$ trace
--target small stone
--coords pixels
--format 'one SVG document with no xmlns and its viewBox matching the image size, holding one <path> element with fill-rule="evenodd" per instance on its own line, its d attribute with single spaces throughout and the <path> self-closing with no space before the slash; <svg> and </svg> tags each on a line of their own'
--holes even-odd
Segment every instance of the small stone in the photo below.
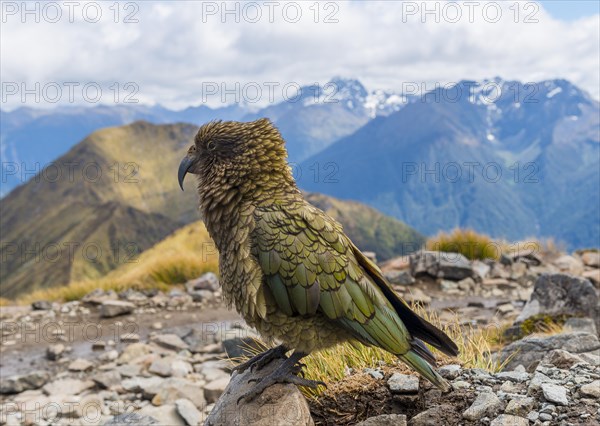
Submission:
<svg viewBox="0 0 600 426">
<path fill-rule="evenodd" d="M 122 364 L 126 364 L 134 359 L 142 356 L 151 353 L 151 347 L 144 343 L 133 343 L 135 344 L 128 345 L 123 351 L 121 355 L 117 358 L 117 363 Z"/>
<path fill-rule="evenodd" d="M 136 426 L 159 426 L 159 421 L 155 418 L 150 416 L 146 416 L 133 412 L 126 413 L 120 414 L 112 418 L 102 426 L 125 426 L 129 425 Z"/>
<path fill-rule="evenodd" d="M 61 357 L 65 350 L 65 346 L 64 345 L 59 343 L 60 344 L 54 344 L 49 346 L 46 351 L 46 355 L 47 359 L 55 361 Z"/>
<path fill-rule="evenodd" d="M 127 333 L 120 336 L 120 341 L 124 343 L 135 343 L 140 341 L 140 337 L 139 334 L 135 333 Z"/>
<path fill-rule="evenodd" d="M 475 421 L 479 420 L 485 416 L 492 416 L 502 409 L 503 403 L 493 392 L 483 392 L 478 395 L 472 405 L 468 409 L 463 412 L 463 417 L 467 420 Z"/>
<path fill-rule="evenodd" d="M 104 318 L 110 318 L 122 315 L 126 315 L 132 313 L 136 307 L 133 303 L 124 301 L 116 300 L 108 300 L 101 303 L 100 316 Z"/>
<path fill-rule="evenodd" d="M 177 351 L 185 349 L 188 349 L 188 344 L 183 341 L 178 335 L 174 334 L 159 334 L 152 339 L 153 342 L 163 347 L 168 349 Z"/>
<path fill-rule="evenodd" d="M 171 366 L 172 358 L 168 357 L 163 358 L 158 358 L 153 361 L 148 370 L 149 372 L 163 377 L 167 377 L 171 376 L 172 372 Z"/>
<path fill-rule="evenodd" d="M 438 369 L 438 373 L 443 377 L 449 380 L 453 380 L 457 378 L 461 373 L 462 369 L 461 369 L 460 365 L 452 364 L 451 365 L 447 365 L 443 366 Z"/>
<path fill-rule="evenodd" d="M 19 393 L 28 390 L 37 389 L 43 386 L 50 378 L 50 374 L 45 371 L 36 371 L 23 375 L 13 376 L 6 378 L 1 378 L 0 383 L 0 394 L 10 394 Z"/>
<path fill-rule="evenodd" d="M 391 270 L 393 271 L 385 272 L 385 276 L 389 282 L 393 284 L 406 286 L 414 284 L 415 280 L 408 271 L 404 270 L 399 271 L 397 270 Z"/>
<path fill-rule="evenodd" d="M 160 322 L 154 322 L 153 324 L 152 322 L 151 328 L 154 330 L 161 330 L 163 328 L 163 324 Z"/>
<path fill-rule="evenodd" d="M 505 414 L 502 414 L 494 419 L 490 424 L 490 426 L 529 426 L 529 421 L 522 417 Z"/>
<path fill-rule="evenodd" d="M 99 340 L 100 341 L 93 342 L 92 345 L 92 350 L 96 351 L 105 350 L 106 348 L 106 342 Z"/>
<path fill-rule="evenodd" d="M 586 396 L 594 398 L 599 398 L 600 400 L 600 380 L 596 380 L 588 384 L 581 386 L 580 391 L 580 393 Z"/>
<path fill-rule="evenodd" d="M 567 369 L 571 368 L 574 364 L 585 362 L 582 358 L 569 352 L 559 349 L 555 349 L 546 354 L 542 360 L 542 364 L 550 364 L 558 368 L 563 369 Z"/>
<path fill-rule="evenodd" d="M 596 252 L 588 251 L 581 256 L 583 263 L 587 266 L 598 268 L 600 267 L 600 252 Z"/>
<path fill-rule="evenodd" d="M 121 383 L 121 375 L 116 371 L 112 370 L 101 373 L 97 374 L 91 378 L 92 380 L 99 385 L 102 389 L 108 389 Z"/>
<path fill-rule="evenodd" d="M 209 383 L 204 386 L 204 396 L 207 402 L 210 403 L 216 402 L 222 394 L 229 383 L 230 379 L 229 377 L 223 377 L 213 381 Z"/>
<path fill-rule="evenodd" d="M 519 398 L 511 399 L 508 404 L 505 410 L 505 413 L 518 416 L 526 416 L 530 412 L 533 407 L 535 403 L 534 399 L 530 397 L 525 397 L 523 398 Z"/>
<path fill-rule="evenodd" d="M 398 373 L 394 373 L 387 381 L 388 386 L 392 393 L 402 394 L 413 393 L 417 393 L 419 389 L 419 380 L 417 376 L 411 375 L 407 375 Z"/>
<path fill-rule="evenodd" d="M 70 363 L 68 367 L 70 371 L 82 372 L 91 370 L 93 368 L 94 364 L 82 358 L 78 358 Z"/>
<path fill-rule="evenodd" d="M 365 368 L 364 370 L 363 368 L 363 372 L 368 374 L 372 377 L 377 380 L 380 380 L 384 378 L 384 375 L 380 370 L 376 369 L 369 368 Z"/>
<path fill-rule="evenodd" d="M 515 310 L 513 305 L 511 304 L 513 303 L 507 303 L 497 306 L 497 311 L 502 315 L 506 315 L 514 312 Z"/>
<path fill-rule="evenodd" d="M 197 290 L 208 290 L 212 292 L 217 291 L 220 287 L 218 278 L 214 273 L 210 272 L 204 274 L 197 279 L 188 281 L 185 285 L 187 291 L 190 293 Z"/>
<path fill-rule="evenodd" d="M 532 422 L 535 422 L 539 417 L 539 412 L 535 411 L 531 411 L 527 416 L 527 419 Z"/>
<path fill-rule="evenodd" d="M 39 300 L 41 301 L 36 301 L 31 304 L 31 306 L 33 310 L 40 310 L 45 311 L 52 310 L 52 303 L 48 301 L 44 300 Z"/>
<path fill-rule="evenodd" d="M 194 405 L 190 400 L 183 398 L 175 401 L 176 409 L 179 414 L 185 421 L 188 426 L 197 426 L 201 424 L 202 418 L 202 414 Z"/>
<path fill-rule="evenodd" d="M 383 414 L 377 416 L 371 417 L 362 422 L 355 425 L 357 426 L 407 426 L 407 420 L 406 415 L 394 414 Z"/>
<path fill-rule="evenodd" d="M 428 409 L 412 417 L 408 423 L 409 426 L 419 426 L 444 425 L 444 420 L 448 414 L 450 414 L 454 411 L 452 406 L 448 405 L 439 405 Z"/>
<path fill-rule="evenodd" d="M 550 383 L 542 383 L 541 387 L 544 397 L 547 401 L 555 403 L 561 405 L 568 405 L 567 392 L 566 388 L 562 386 Z"/>
<path fill-rule="evenodd" d="M 471 385 L 470 383 L 466 381 L 459 380 L 451 383 L 451 386 L 456 390 L 462 389 L 466 389 L 471 387 Z"/>
<path fill-rule="evenodd" d="M 94 387 L 94 382 L 90 380 L 83 380 L 75 379 L 66 378 L 62 379 L 58 379 L 43 386 L 43 390 L 49 395 L 59 395 L 63 394 L 67 392 L 72 395 L 77 395 L 84 391 L 88 390 Z"/>
<path fill-rule="evenodd" d="M 547 413 L 540 413 L 538 419 L 539 417 L 539 420 L 544 422 L 547 421 L 551 421 L 552 419 L 552 415 Z"/>
<path fill-rule="evenodd" d="M 501 372 L 496 374 L 496 377 L 502 379 L 510 380 L 514 382 L 522 382 L 526 381 L 530 378 L 530 374 L 526 372 L 507 371 L 505 372 Z"/>
<path fill-rule="evenodd" d="M 119 356 L 119 354 L 117 350 L 111 350 L 109 351 L 104 353 L 99 356 L 99 361 L 109 362 L 117 360 Z"/>
<path fill-rule="evenodd" d="M 174 404 L 167 404 L 169 405 L 157 406 L 147 405 L 142 408 L 138 413 L 143 416 L 148 416 L 157 420 L 159 425 L 178 426 L 186 426 L 184 421 L 177 411 Z"/>
</svg>

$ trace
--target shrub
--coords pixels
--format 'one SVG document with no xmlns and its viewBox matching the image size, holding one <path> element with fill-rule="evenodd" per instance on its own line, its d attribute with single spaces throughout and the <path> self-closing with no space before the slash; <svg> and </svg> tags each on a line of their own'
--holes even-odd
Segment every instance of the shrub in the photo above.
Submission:
<svg viewBox="0 0 600 426">
<path fill-rule="evenodd" d="M 478 233 L 471 229 L 460 229 L 458 228 L 449 233 L 441 232 L 437 235 L 428 239 L 425 246 L 428 250 L 460 253 L 471 260 L 480 259 L 491 259 L 498 260 L 503 250 L 505 243 L 492 240 L 489 236 Z"/>
</svg>

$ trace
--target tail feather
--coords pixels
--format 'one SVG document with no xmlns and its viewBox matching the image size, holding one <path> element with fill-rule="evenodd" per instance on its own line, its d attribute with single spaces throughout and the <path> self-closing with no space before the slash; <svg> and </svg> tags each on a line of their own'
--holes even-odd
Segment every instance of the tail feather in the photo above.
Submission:
<svg viewBox="0 0 600 426">
<path fill-rule="evenodd" d="M 403 355 L 399 355 L 400 359 L 410 366 L 434 385 L 445 392 L 449 390 L 450 386 L 448 382 L 432 368 L 433 367 L 414 350 L 411 350 Z"/>
</svg>

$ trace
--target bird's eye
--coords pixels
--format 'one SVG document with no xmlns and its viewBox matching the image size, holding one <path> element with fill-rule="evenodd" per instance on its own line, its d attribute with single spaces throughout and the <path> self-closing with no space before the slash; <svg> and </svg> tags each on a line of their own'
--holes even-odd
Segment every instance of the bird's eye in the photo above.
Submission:
<svg viewBox="0 0 600 426">
<path fill-rule="evenodd" d="M 209 141 L 207 144 L 207 148 L 210 152 L 211 151 L 215 150 L 216 146 L 216 143 L 212 141 Z"/>
</svg>

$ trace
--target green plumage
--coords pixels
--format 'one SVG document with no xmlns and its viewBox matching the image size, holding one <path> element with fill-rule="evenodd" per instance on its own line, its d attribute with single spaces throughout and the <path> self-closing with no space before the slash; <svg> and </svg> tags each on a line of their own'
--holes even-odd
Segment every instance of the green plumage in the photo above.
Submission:
<svg viewBox="0 0 600 426">
<path fill-rule="evenodd" d="M 457 355 L 457 348 L 446 335 L 412 312 L 390 287 L 377 267 L 360 252 L 344 233 L 339 223 L 305 201 L 296 186 L 286 161 L 286 151 L 281 136 L 268 120 L 263 119 L 252 123 L 220 122 L 209 123 L 201 128 L 185 162 L 188 171 L 198 175 L 201 208 L 209 231 L 220 251 L 220 266 L 224 297 L 254 326 L 266 337 L 282 341 L 286 346 L 305 353 L 349 339 L 355 339 L 365 344 L 380 347 L 398 356 L 436 385 L 444 388 L 447 384 L 432 368 L 434 357 L 420 340 L 422 340 L 450 355 Z"/>
</svg>

